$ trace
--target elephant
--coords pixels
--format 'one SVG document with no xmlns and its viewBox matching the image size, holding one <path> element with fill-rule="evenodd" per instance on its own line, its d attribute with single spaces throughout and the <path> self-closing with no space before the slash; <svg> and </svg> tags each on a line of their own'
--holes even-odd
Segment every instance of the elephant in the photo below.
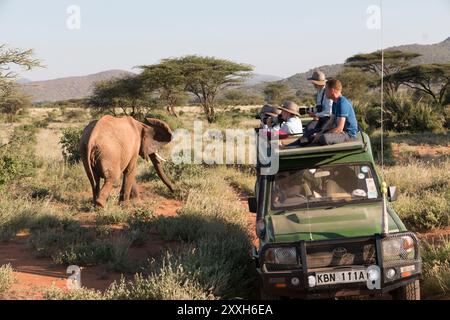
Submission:
<svg viewBox="0 0 450 320">
<path fill-rule="evenodd" d="M 104 207 L 108 197 L 112 190 L 115 182 L 123 176 L 119 201 L 126 204 L 130 199 L 138 196 L 138 187 L 136 183 L 136 172 L 137 160 L 139 156 L 147 160 L 150 159 L 158 175 L 165 185 L 173 192 L 173 185 L 164 172 L 161 163 L 164 159 L 157 153 L 160 148 L 172 141 L 172 132 L 169 126 L 163 121 L 151 118 L 146 118 L 143 124 L 131 117 L 115 117 L 107 115 L 100 119 L 89 123 L 83 131 L 80 141 L 80 155 L 87 175 L 91 185 L 94 205 Z M 100 178 L 106 180 L 100 189 Z"/>
</svg>

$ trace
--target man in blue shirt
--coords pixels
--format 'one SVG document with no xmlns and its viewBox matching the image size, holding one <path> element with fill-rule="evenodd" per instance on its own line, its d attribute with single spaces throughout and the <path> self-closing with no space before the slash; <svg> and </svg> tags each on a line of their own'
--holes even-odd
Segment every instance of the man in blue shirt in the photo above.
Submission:
<svg viewBox="0 0 450 320">
<path fill-rule="evenodd" d="M 358 125 L 353 107 L 350 101 L 342 95 L 342 83 L 338 80 L 334 79 L 328 81 L 326 87 L 326 94 L 329 99 L 333 100 L 332 113 L 328 122 L 324 127 L 321 132 L 317 133 L 314 137 L 313 143 L 318 143 L 322 145 L 328 145 L 346 142 L 354 140 L 358 131 Z"/>
</svg>

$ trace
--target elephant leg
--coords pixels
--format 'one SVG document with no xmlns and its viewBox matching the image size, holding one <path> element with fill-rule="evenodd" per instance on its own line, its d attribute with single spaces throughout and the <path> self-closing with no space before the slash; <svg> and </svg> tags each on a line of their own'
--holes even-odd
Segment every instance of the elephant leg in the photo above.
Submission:
<svg viewBox="0 0 450 320">
<path fill-rule="evenodd" d="M 96 175 L 95 176 L 95 187 L 93 189 L 93 195 L 94 203 L 95 203 L 99 196 L 100 190 L 100 177 Z"/>
<path fill-rule="evenodd" d="M 130 197 L 130 199 L 136 199 L 140 197 L 140 188 L 137 184 L 136 182 L 132 187 Z"/>
<path fill-rule="evenodd" d="M 111 192 L 114 187 L 114 183 L 116 179 L 111 178 L 107 178 L 106 180 L 105 178 L 105 182 L 99 193 L 99 195 L 95 202 L 95 203 L 101 207 L 104 207 L 109 196 Z"/>
<path fill-rule="evenodd" d="M 133 186 L 137 183 L 135 178 L 136 174 L 135 167 L 135 163 L 132 161 L 133 164 L 128 168 L 125 171 L 123 176 L 123 180 L 120 197 L 119 200 L 121 202 L 125 202 L 125 203 L 129 201 Z"/>
</svg>

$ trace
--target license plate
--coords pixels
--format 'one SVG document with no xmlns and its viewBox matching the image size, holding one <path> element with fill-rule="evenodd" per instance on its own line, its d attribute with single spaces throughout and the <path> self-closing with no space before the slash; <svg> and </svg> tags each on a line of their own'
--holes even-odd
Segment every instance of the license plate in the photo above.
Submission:
<svg viewBox="0 0 450 320">
<path fill-rule="evenodd" d="M 316 276 L 316 286 L 324 285 L 328 285 L 346 283 L 367 282 L 367 273 L 365 269 L 360 269 L 358 270 L 354 269 L 349 270 L 333 272 L 316 273 L 315 278 Z"/>
</svg>

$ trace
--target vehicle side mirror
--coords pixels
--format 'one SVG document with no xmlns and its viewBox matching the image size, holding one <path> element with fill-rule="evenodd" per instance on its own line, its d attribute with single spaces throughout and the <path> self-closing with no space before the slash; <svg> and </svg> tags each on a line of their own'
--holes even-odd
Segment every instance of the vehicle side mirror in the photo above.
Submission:
<svg viewBox="0 0 450 320">
<path fill-rule="evenodd" d="M 398 196 L 397 188 L 396 186 L 392 186 L 388 188 L 388 198 L 390 202 L 393 202 L 397 200 Z"/>
<path fill-rule="evenodd" d="M 249 211 L 252 213 L 257 213 L 257 204 L 256 197 L 249 197 L 248 199 L 248 203 Z"/>
</svg>

